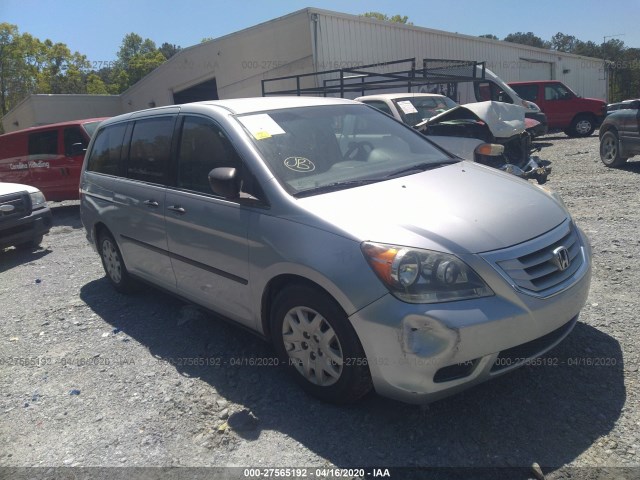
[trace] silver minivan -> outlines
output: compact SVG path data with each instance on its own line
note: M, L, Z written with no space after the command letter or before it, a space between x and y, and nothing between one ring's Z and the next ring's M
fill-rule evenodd
M454 157L408 127L366 105L338 98L268 97L204 102L158 108L113 117L100 125L89 146L81 178L81 212L88 239L98 250L108 279L118 291L127 292L136 280L145 281L241 324L273 342L280 365L286 367L307 391L329 402L355 401L373 388L380 394L414 404L431 401L514 369L543 354L570 333L587 298L592 270L589 243L557 196L512 175Z

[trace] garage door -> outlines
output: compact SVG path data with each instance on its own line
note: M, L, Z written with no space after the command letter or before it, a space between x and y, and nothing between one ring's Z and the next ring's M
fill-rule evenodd
M519 81L546 80L552 80L552 64L548 62L538 61L521 58L519 64Z

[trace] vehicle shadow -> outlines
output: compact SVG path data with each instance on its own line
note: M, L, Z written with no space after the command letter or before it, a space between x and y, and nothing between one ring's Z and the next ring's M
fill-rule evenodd
M618 167L621 171L622 170L634 173L640 173L640 161L637 161L631 160Z
M528 467L535 461L547 472L573 461L597 439L611 431L620 415L626 398L621 347L615 339L579 321L569 337L545 357L538 366L530 365L456 395L427 406L406 405L371 394L356 405L340 406L326 404L308 396L297 387L283 367L246 365L250 359L271 359L275 356L269 345L253 335L207 314L184 316L185 311L196 308L149 288L135 295L133 303L109 288L108 281L103 278L83 285L80 295L83 301L105 321L147 347L151 355L172 364L180 374L201 379L229 401L242 406L243 411L233 413L227 422L235 434L249 441L259 438L262 431L276 430L294 439L319 456L340 467L384 465L390 467ZM221 359L219 366L186 366L175 359Z
M54 203L50 205L53 218L53 227L70 227L74 229L82 228L79 209L79 204L58 204Z
M33 262L42 258L51 253L53 251L47 248L35 247L31 250L27 249L21 249L13 247L4 249L0 248L0 273L10 270L18 266Z

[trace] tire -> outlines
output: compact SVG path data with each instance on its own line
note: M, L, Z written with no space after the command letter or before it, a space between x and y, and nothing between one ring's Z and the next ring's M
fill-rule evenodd
M110 233L104 231L99 234L98 241L98 249L106 276L117 292L124 293L132 293L135 289L135 283L129 274L127 270L118 246Z
M355 402L369 392L372 388L371 377L366 357L357 336L346 315L334 299L324 292L305 286L291 286L282 290L275 300L271 312L271 332L273 344L281 360L288 368L296 381L310 394L324 401L341 404Z
M16 245L16 249L25 251L29 251L37 249L40 245L43 240L43 235L38 235L40 236L35 237L29 241Z
M608 131L601 137L600 144L600 158L604 165L611 168L615 167L619 167L625 163L627 159L620 156L620 151L618 137L614 131Z
M572 137L588 137L595 131L596 127L596 123L593 117L589 115L584 114L580 114L574 118L568 131L568 135Z

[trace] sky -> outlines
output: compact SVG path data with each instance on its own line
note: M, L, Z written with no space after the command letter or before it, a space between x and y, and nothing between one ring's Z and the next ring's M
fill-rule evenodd
M622 40L626 46L640 48L640 0L612 0L606 3L599 0L531 0L527 2L517 2L510 0L350 0L309 0L305 1L287 0L181 0L58 0L0 0L0 21L17 25L21 33L29 33L41 40L47 39L67 44L71 50L85 54L91 63L114 61L124 35L132 32L154 41L158 47L165 42L183 47L198 44L204 37L216 38L279 17L306 7L315 7L344 13L359 14L370 11L376 11L391 15L405 15L417 26L476 36L489 33L501 38L513 32L532 32L545 40L560 32L600 44L605 36Z

